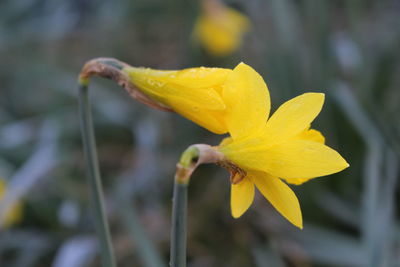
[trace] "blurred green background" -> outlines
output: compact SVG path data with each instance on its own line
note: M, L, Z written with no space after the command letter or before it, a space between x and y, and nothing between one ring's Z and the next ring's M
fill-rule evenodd
M264 77L270 89L273 111L286 100L307 91L325 92L327 96L325 107L312 126L325 134L328 145L339 151L350 164L350 168L340 173L311 181L294 189L301 203L305 224L302 232L291 225L258 194L255 203L245 215L236 220L231 217L229 207L229 174L216 166L202 166L193 176L189 194L188 265L193 267L210 266L400 266L400 227L397 211L400 143L400 0L241 0L224 2L240 10L249 17L252 27L239 51L229 57L213 58L191 40L191 32L200 9L199 1L165 0L106 1L82 0L59 1L41 0L1 0L0 5L0 175L8 184L6 196L8 203L23 202L23 214L20 221L0 231L0 266L11 267L47 266L60 267L100 266L100 262L83 159L79 128L76 79L84 62L95 57L114 57L136 66L169 69L202 66L234 68L241 60L250 65ZM126 92L111 81L94 78L90 88L100 163L115 250L119 266L168 266L171 201L175 165L181 152L192 143L218 144L222 137L211 134L192 123L174 114L153 110L131 99ZM6 201L1 201L3 211Z

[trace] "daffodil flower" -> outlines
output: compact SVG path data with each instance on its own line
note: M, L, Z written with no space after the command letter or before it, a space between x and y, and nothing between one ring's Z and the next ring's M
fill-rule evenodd
M242 62L234 70L217 68L192 68L181 70L155 70L146 68L126 67L121 70L128 74L132 83L143 93L203 127L217 134L229 132L230 137L225 139L216 149L224 155L224 160L217 163L231 171L231 208L233 217L238 218L247 210L254 200L255 185L259 190L281 214L296 226L302 228L302 218L299 203L294 193L285 182L298 185L311 179L341 171L348 166L347 162L334 150L324 145L325 140L322 134L316 130L310 128L311 123L321 110L324 100L324 93L306 93L285 103L269 118L270 106L270 98L268 89L262 77L254 70Z
M0 222L0 226L2 226L6 228L10 227L11 225L21 220L22 216L22 207L21 203L17 203L9 209L7 213L4 217L2 222ZM0 202L4 195L7 189L5 181L2 179L0 179Z
M226 107L222 95L222 89L226 79L233 70L221 68L208 68L204 67L183 69L184 70L156 70L147 68L127 67L121 70L129 75L131 83L135 85L144 94L170 108L181 115L214 133L222 134L228 131L225 121L225 113Z
M297 227L302 228L302 217L299 202L294 193L286 183L301 184L311 179L335 173L347 168L349 164L334 150L324 144L325 140L321 133L309 127L322 108L324 100L323 93L307 93L287 101L270 117L270 98L268 89L262 77L254 69L241 62L235 69L209 68L202 67L179 70L157 70L133 67L116 59L100 58L87 62L81 72L79 79L82 88L87 89L90 76L97 75L115 80L129 92L133 97L150 106L166 110L173 110L203 127L217 134L229 133L230 137L224 139L219 146L213 148L207 145L195 146L198 151L202 150L206 155L193 166L181 166L177 180L187 182L193 168L202 163L216 163L228 169L231 174L231 210L234 218L238 218L249 208L253 201L256 187L264 196L283 216Z
M247 17L238 11L235 10L224 5L219 1L213 0L205 0L203 3L203 12L197 19L194 30L194 36L196 40L200 42L209 53L215 56L226 56L234 52L241 46L244 33L248 31L250 23Z
M268 89L262 77L248 65L241 63L227 77L222 90L222 97L226 106L226 123L230 136L222 141L217 150L224 155L225 159L221 164L231 172L231 211L234 218L240 217L249 207L253 201L256 187L267 200L288 220L297 227L302 228L302 217L299 202L295 194L285 182L295 184L300 184L310 179L335 173L347 168L349 164L334 150L324 144L324 138L321 133L313 129L309 129L311 123L320 112L324 102L324 93L305 93L286 102L270 117L270 98Z

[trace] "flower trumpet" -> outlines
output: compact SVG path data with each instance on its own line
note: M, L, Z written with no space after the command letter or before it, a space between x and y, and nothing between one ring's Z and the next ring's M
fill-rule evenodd
M224 116L226 107L221 95L222 91L223 85L228 75L233 70L221 68L210 68L202 67L179 70L156 70L148 68L134 67L113 58L100 58L89 61L83 68L80 77L80 83L87 83L90 76L96 75L114 80L128 92L135 99L153 108L168 111L173 111L181 115L212 132L222 134L227 132Z

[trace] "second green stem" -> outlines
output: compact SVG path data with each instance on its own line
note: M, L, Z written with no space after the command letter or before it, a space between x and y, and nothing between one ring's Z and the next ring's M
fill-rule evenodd
M171 238L170 265L172 267L186 267L186 254L187 218L187 206L188 184L178 183L180 182L175 181L174 185L173 202L173 206Z

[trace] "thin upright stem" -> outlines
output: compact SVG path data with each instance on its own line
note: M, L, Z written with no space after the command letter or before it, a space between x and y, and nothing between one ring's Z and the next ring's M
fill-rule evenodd
M83 141L84 151L86 162L86 169L91 188L92 202L95 214L95 223L101 247L101 251L102 267L115 267L116 265L112 247L110 232L106 216L103 192L98 163L95 140L88 90L88 82L81 82L79 90L80 119L81 121L81 132Z
M188 187L191 174L195 168L197 161L198 161L199 151L195 146L191 146L182 153L179 163L178 163L174 181L173 200L172 214L171 235L170 260L170 267L186 267L187 236L187 203Z
M186 251L187 247L186 243L187 229L187 198L188 184L182 183L175 181L174 186L173 201L173 205L171 237L170 265L172 267L186 267Z
M207 163L215 163L220 162L224 159L223 155L211 146L202 144L198 144L188 147L182 154L179 162L177 165L177 170L175 175L173 199L172 215L171 236L170 259L170 267L186 267L187 235L187 208L188 188L191 176L193 172L200 164Z

